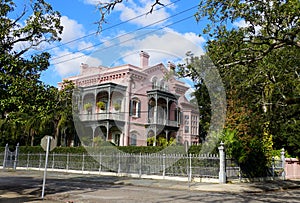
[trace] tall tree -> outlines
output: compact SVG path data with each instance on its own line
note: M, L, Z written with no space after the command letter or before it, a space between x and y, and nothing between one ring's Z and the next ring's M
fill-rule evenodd
M242 125L247 126L247 132L255 136L259 135L266 148L271 148L273 144L274 148L286 147L291 155L299 155L299 151L296 146L300 146L300 141L293 138L299 134L299 111L300 98L299 85L300 80L299 73L300 28L299 24L300 8L300 3L298 0L286 1L255 1L250 0L242 1L214 0L200 1L199 10L197 16L199 19L205 17L211 20L202 34L208 34L211 38L207 46L207 52L214 63L218 67L227 88L227 93L229 108L230 125L235 128ZM244 21L245 26L238 28L227 25L239 21ZM245 112L242 117L236 115L239 112ZM242 134L246 133L244 128Z
M50 55L44 52L39 54L33 54L33 50L43 43L50 43L57 40L60 40L59 35L62 31L62 26L60 26L60 15L57 11L53 11L52 7L43 0L38 0L30 1L30 5L24 5L24 10L20 13L16 13L16 4L11 0L0 1L0 19L1 23L0 28L0 118L5 125L1 125L1 136L10 136L10 131L8 125L12 127L16 124L20 124L21 114L27 118L38 113L41 104L36 102L45 90L45 86L39 80L41 72L48 68ZM23 121L22 125L18 126L18 132L12 141L20 139L25 133L25 129L20 127L26 125ZM6 131L4 128L6 125Z

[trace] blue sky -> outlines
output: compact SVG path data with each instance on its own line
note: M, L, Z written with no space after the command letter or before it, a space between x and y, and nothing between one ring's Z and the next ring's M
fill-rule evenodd
M64 1L50 0L46 1L53 6L53 9L59 11L62 16L61 21L64 29L61 42L50 45L47 45L43 48L55 47L49 51L52 56L51 65L47 71L42 74L42 80L47 84L56 86L64 78L78 74L81 63L87 63L92 66L101 65L118 65L123 62L133 64L138 63L134 59L139 57L135 54L130 55L127 60L116 62L107 55L113 56L117 58L122 58L122 56L116 56L116 53L125 52L133 48L119 43L128 40L127 44L132 43L140 45L134 47L134 50L156 50L154 54L150 53L150 64L155 64L161 61L170 60L177 61L180 56L184 57L184 54L191 49L188 45L183 45L180 39L181 36L198 47L193 47L193 51L201 51L205 41L203 38L197 37L204 25L203 23L197 23L193 16L197 10L198 0L192 0L188 1L184 0L167 0L161 1L167 6L163 8L156 7L156 10L151 14L142 16L133 20L130 20L149 11L152 1L146 0L135 1L129 0L123 4L118 5L114 10L107 18L107 23L103 25L103 31L99 34L91 34L97 32L98 26L94 23L99 20L100 15L96 8L98 1L90 0L64 0ZM166 55L164 59L161 53L164 52L174 52L177 57L173 58ZM70 41L90 34L91 35L82 39L69 44L64 44ZM170 35L174 36L178 35L178 40L169 41ZM116 44L114 48L102 50L104 47L111 46L111 44ZM180 48L180 52L174 50ZM146 46L151 43L151 47ZM134 61L129 61L131 57ZM161 51L160 47L164 47Z
M39 49L39 51L47 50L51 55L50 66L48 70L42 73L41 80L47 84L55 86L66 77L78 75L81 62L94 66L104 65L107 66L119 65L123 63L130 63L134 65L138 65L138 51L143 50L150 52L150 65L154 65L160 62L165 62L170 61L177 63L183 59L187 51L191 51L198 55L204 53L204 46L207 39L198 36L208 21L202 20L197 23L193 15L197 12L197 6L200 0L160 0L167 6L163 7L157 6L152 14L142 15L149 11L154 0L124 0L125 4L118 4L107 18L107 23L102 25L103 32L96 34L98 27L96 23L100 17L99 11L95 8L99 1L95 0L46 0L53 8L61 13L61 24L65 28L61 36L62 41L51 44L43 44ZM19 1L20 6L29 0ZM74 42L67 43L74 40Z

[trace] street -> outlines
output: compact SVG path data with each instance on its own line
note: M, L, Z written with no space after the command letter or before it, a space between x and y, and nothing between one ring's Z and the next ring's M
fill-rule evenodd
M300 188L277 191L261 192L231 192L225 191L221 192L211 191L204 191L184 189L178 189L180 184L188 186L186 182L160 181L162 187L155 187L151 186L151 180L140 180L139 185L135 184L140 179L130 179L121 177L85 175L79 174L54 173L49 172L46 184L45 199L43 202L53 203L64 202L71 202L75 203L86 202L92 203L101 202L188 202L264 202L300 202ZM0 172L0 202L6 203L25 202L41 202L42 172L38 171L4 172ZM216 184L202 183L201 187L211 186L220 187L224 186Z

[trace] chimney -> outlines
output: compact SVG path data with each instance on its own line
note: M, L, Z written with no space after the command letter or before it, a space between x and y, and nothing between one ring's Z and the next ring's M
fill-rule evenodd
M168 62L168 67L169 71L173 71L174 74L175 72L176 65L173 63L169 61Z
M143 68L147 68L149 64L149 57L150 57L148 53L143 51L141 51L140 54L140 67Z

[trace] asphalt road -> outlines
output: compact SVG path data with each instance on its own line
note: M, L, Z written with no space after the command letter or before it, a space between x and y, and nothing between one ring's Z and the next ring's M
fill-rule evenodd
M131 185L122 183L123 178L118 177L88 176L59 173L49 173L46 184L45 197L44 201L40 198L41 194L43 172L34 171L5 172L0 172L0 203L33 202L72 202L76 203L83 202L87 203L110 202L198 202L247 202L300 202L300 189L294 189L288 190L253 193L240 193L218 192L193 191L189 190L175 189L152 187L147 186L146 181L144 186Z

